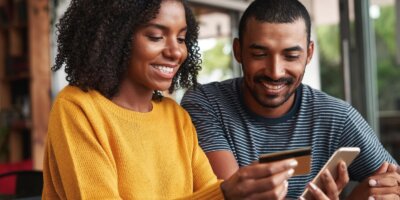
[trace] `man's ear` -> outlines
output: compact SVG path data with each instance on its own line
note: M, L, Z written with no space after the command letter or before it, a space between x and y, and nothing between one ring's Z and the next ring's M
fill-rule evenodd
M310 42L307 49L307 58L306 62L307 60L306 65L307 65L309 64L312 58L314 50L314 43L315 42L311 41Z
M240 42L238 38L235 38L233 42L233 50L234 56L237 62L241 64L242 63L241 52L241 47Z

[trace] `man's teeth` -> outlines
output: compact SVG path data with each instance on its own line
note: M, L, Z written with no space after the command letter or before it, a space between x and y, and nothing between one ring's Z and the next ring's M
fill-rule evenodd
M155 68L159 70L163 73L172 73L173 72L173 68L164 66L154 66Z
M285 85L286 84L274 85L266 83L263 83L263 84L267 89L274 90L278 90L284 87Z

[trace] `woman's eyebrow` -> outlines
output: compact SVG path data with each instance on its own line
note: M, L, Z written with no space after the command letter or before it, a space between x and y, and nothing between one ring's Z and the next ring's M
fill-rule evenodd
M170 29L169 27L161 24L153 23L149 23L144 26L146 27L151 27L162 30L162 31L166 31ZM187 26L186 26L182 28L179 32L182 32L187 30Z

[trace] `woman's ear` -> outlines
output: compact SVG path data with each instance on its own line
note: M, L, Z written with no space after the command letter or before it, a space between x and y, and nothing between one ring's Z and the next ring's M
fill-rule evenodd
M237 62L241 64L242 63L241 52L241 47L240 42L238 38L235 38L233 42L233 50L234 56Z

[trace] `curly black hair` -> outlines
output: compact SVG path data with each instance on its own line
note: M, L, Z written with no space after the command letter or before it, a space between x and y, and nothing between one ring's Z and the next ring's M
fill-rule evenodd
M56 27L58 35L58 53L55 60L55 64L52 68L53 72L65 65L66 79L70 85L76 86L80 88L84 91L95 89L108 98L113 97L118 91L122 78L128 67L131 56L132 44L133 35L137 29L156 17L160 8L162 0L72 0L67 10ZM201 68L201 58L197 41L199 29L198 25L192 12L185 0L177 0L183 4L185 11L187 27L187 31L185 41L188 51L188 56L181 66L174 78L169 89L170 93L179 88L187 88L197 85L197 78L198 72ZM162 97L160 91L154 91L153 99Z

